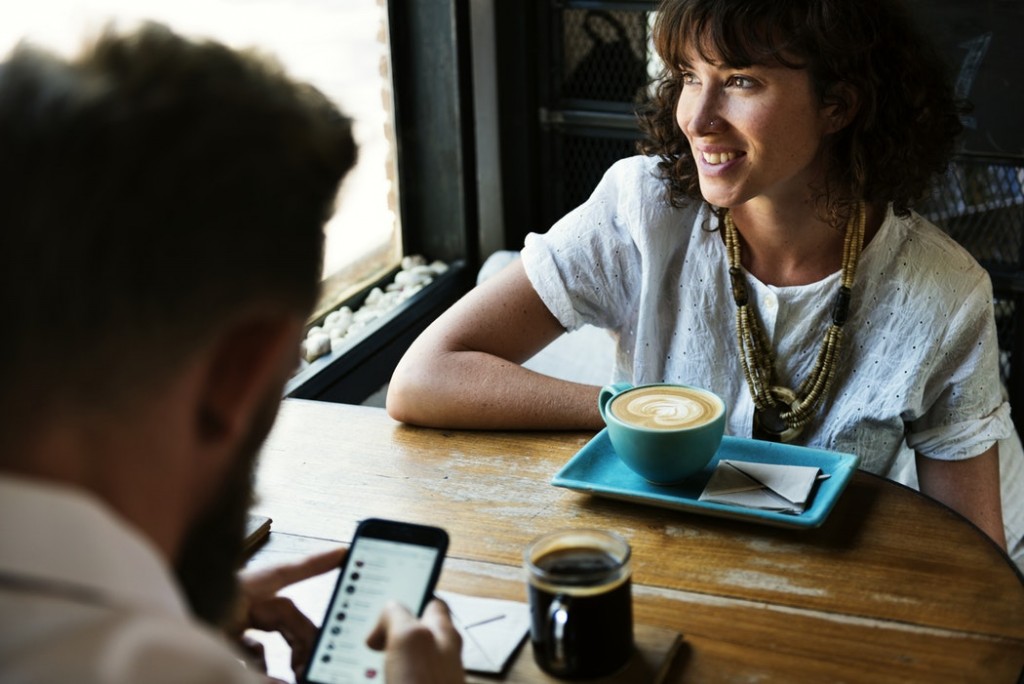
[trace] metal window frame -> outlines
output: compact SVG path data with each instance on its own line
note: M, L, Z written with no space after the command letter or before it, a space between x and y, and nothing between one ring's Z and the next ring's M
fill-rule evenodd
M447 273L383 319L341 353L312 364L292 379L284 393L289 397L359 404L387 383L399 359L418 334L470 287L479 262L479 245L471 62L469 0L386 0L394 96L395 133L399 186L398 195L404 254L420 254L451 264ZM393 272L379 282L371 284L345 304L357 308L372 288L390 280Z

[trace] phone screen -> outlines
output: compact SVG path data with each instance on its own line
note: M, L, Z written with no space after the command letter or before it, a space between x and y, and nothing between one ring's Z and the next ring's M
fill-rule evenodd
M307 682L322 684L383 681L383 653L370 649L366 644L367 637L376 624L386 603L392 600L399 602L418 615L422 610L433 589L444 548L405 540L381 538L357 533L346 559L305 676Z

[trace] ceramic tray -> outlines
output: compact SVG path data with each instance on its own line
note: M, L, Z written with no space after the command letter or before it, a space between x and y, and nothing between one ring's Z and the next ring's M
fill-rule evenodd
M856 469L859 460L856 455L782 444L725 436L717 453L705 469L677 485L657 485L650 483L624 465L614 451L605 428L588 442L552 479L552 485L595 495L666 508L790 528L811 528L820 526L825 520ZM818 467L830 477L819 482L810 504L802 513L797 515L697 500L720 459Z

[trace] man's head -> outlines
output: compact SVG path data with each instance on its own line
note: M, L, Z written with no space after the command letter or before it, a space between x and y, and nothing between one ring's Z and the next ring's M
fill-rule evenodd
M350 122L313 88L293 82L271 61L210 42L192 42L152 24L126 36L108 32L70 63L31 48L18 48L0 68L0 305L5 333L0 341L0 469L90 489L151 538L178 565L190 595L198 604L230 587L257 451L272 423L285 379L297 360L302 324L314 304L320 277L324 222L329 217L340 181L356 158ZM214 620L224 605L196 605L199 613ZM208 584L208 591L194 590L193 578Z
M4 378L3 407L43 407L55 397L92 403L121 401L170 373L229 319L254 308L284 309L305 315L313 303L319 282L324 222L329 215L340 179L356 155L349 124L316 90L290 81L274 63L212 43L187 41L156 25L129 35L104 34L78 58L68 63L32 49L17 49L0 70L0 305L7 333L0 338L0 373Z

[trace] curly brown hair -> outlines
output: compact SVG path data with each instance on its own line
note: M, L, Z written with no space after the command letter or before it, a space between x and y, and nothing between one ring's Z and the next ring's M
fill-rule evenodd
M919 34L906 10L895 0L664 0L660 5L653 33L654 47L666 66L649 101L637 113L646 139L639 144L641 153L660 156L659 170L667 186L667 201L678 208L694 200L702 201L694 156L675 119L675 108L682 89L681 66L691 49L707 61L739 67L769 63L807 69L822 106L837 105L841 109L856 108L850 122L826 143L826 176L816 189L818 207L831 223L841 226L856 201L891 202L897 214L906 215L913 202L924 194L932 177L946 168L962 126L960 118L967 105L956 99L946 67L935 48Z

